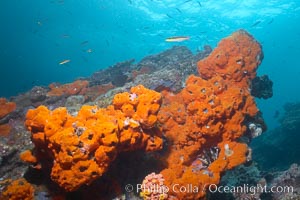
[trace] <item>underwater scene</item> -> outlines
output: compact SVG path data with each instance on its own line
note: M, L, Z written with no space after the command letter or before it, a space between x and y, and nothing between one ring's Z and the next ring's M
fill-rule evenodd
M0 68L0 200L261 200L300 200L300 63L298 58L300 54L300 1L293 0L79 0L0 0Z

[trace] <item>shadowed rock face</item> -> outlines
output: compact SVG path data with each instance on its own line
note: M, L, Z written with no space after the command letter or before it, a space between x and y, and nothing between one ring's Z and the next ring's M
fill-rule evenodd
M256 97L259 98L267 99L272 97L273 95L273 91L272 89L273 83L269 78L267 75L262 75L264 76L256 77L252 80L251 94Z

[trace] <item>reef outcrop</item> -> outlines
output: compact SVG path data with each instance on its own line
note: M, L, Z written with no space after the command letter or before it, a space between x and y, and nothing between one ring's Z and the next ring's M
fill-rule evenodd
M199 61L196 66L193 55L181 47L174 48L177 53L184 52L183 58L185 63L189 63L189 68L185 70L183 65L178 66L179 70L168 64L161 70L156 63L169 63L163 61L164 57L158 56L142 60L138 69L131 69L133 60L125 63L126 72L121 71L122 78L117 84L114 76L105 77L102 71L93 75L90 80L79 80L71 84L59 85L51 85L47 97L66 96L69 107L79 107L88 100L94 100L93 105L102 102L104 106L113 95L111 105L101 108L97 106L85 105L78 111L71 112L65 107L52 107L40 106L27 112L25 125L32 135L32 140L35 146L32 152L25 151L21 156L23 160L35 165L41 164L42 168L48 168L51 172L51 179L68 192L77 191L82 185L89 185L107 173L111 164L121 153L139 150L151 152L163 149L157 157L162 164L158 174L150 174L143 183L152 188L152 181L170 189L167 193L150 193L146 190L141 192L144 199L154 198L158 197L162 199L196 199L203 198L206 194L207 187L211 184L218 184L223 173L251 159L252 152L245 139L258 136L266 129L260 113L251 94L252 81L256 76L256 71L263 58L261 46L247 31L239 30L221 41L209 56ZM95 97L92 93L97 90L104 91L105 104L101 97ZM182 85L182 78L194 71L198 70L199 75L190 75ZM166 51L164 55L173 62L176 58ZM188 190L180 190L181 187L193 187ZM145 87L135 83L144 83ZM113 68L107 71L113 72Z
M76 116L71 116L64 107L58 108L52 111L43 105L28 111L26 118L25 125L32 134L32 139L35 145L35 152L36 160L29 152L25 152L20 156L25 161L41 162L46 168L45 163L50 161L51 173L51 179L57 183L67 191L73 191L85 184L89 184L104 174L111 163L120 152L141 149L147 151L154 151L162 148L162 136L155 125L157 122L157 113L160 107L161 101L161 95L155 91L149 90L140 85L135 87L131 88L130 93L121 93L116 95L113 100L113 104L105 109L87 105L82 107Z
M163 104L158 114L158 118L168 142L167 153L165 160L167 167L160 172L163 176L165 180L164 184L169 188L173 188L169 190L168 197L175 199L197 199L204 197L207 186L211 184L218 184L222 173L251 159L251 151L246 144L238 140L250 130L247 126L250 122L260 126L255 120L259 112L254 100L250 93L251 81L256 75L256 70L263 57L260 44L250 35L246 32L241 30L234 33L230 36L222 40L208 57L198 62L198 70L200 77L192 75L186 80L186 86L182 91L177 94L169 92L163 92ZM187 185L192 186L192 190L198 191L184 190L179 192L180 186L187 187ZM177 184L178 188L174 189L174 184Z

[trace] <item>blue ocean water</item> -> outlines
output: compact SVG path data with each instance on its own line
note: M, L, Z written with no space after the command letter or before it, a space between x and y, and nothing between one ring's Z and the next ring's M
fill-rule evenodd
M175 43L166 43L165 38L172 36L183 35L190 36L191 40L179 44L188 46L194 53L207 44L215 47L220 40L238 29L244 29L250 32L263 46L265 57L258 71L259 75L266 74L274 81L274 96L267 100L257 100L260 108L269 127L275 127L278 122L273 117L276 110L280 111L285 102L299 101L300 97L299 90L300 64L298 56L300 52L300 29L298 25L300 20L300 1L282 0L263 1L257 0L118 0L45 0L41 1L29 0L1 0L0 5L0 20L1 24L0 41L0 65L1 69L0 82L0 96L10 97L26 91L36 85L47 85L52 82L68 83L76 78L91 75L94 71L105 68L118 62L134 58L138 61L147 55L156 53L172 47ZM60 62L67 59L71 60L67 64L59 65Z

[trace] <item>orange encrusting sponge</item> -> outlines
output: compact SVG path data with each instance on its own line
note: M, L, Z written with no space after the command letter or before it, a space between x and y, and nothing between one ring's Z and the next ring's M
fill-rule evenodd
M0 119L4 118L6 116L10 113L14 111L15 111L16 107L16 103L14 102L9 102L4 98L0 98ZM5 124L0 124L0 136L8 136L10 132L12 127L7 123L3 123Z
M66 108L62 107L51 111L43 105L27 112L25 124L28 130L32 132L32 139L35 145L36 155L39 162L44 159L53 160L53 164L51 172L51 179L68 191L73 191L77 189L82 185L89 184L94 180L100 177L108 168L110 164L120 152L141 149L148 151L154 151L162 148L162 136L156 127L157 118L156 116L161 104L161 95L154 91L145 88L141 85L131 88L130 94L126 92L116 95L113 100L113 105L104 108L100 108L86 105L82 107L76 116L71 116L68 112ZM25 152L23 155L25 161L33 161L29 154Z
M34 190L33 186L24 179L18 179L16 180L11 182L5 189L1 195L0 193L0 199L3 200L33 200L34 198ZM11 181L10 179L9 182Z
M254 100L250 93L250 82L256 75L256 70L262 59L262 55L261 46L249 34L241 30L234 33L230 36L222 40L210 55L206 58L198 62L198 69L200 76L191 75L186 81L186 86L182 91L177 94L166 92L163 93L163 104L158 114L158 118L169 144L168 154L165 158L168 167L160 172L164 176L166 186L173 188L174 184L185 187L189 184L194 190L199 189L199 191L190 191L180 192L170 189L168 194L169 198L182 199L198 199L205 196L207 185L219 183L221 174L225 171L230 169L245 162L247 158L248 150L247 144L237 142L239 138L244 135L247 129L245 119L252 119L259 113Z

